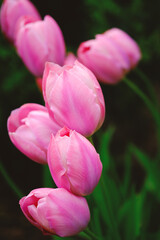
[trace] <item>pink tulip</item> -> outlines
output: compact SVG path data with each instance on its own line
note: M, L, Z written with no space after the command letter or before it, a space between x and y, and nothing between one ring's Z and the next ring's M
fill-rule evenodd
M98 34L95 39L91 40L81 43L79 47L77 52L79 61L81 62L93 72L99 81L110 84L114 84L120 81L126 74L128 72L134 67L135 67L139 60L140 60L141 56L140 50L136 42L124 32L121 30L116 29L112 29L107 31L103 34Z
M62 188L53 189L45 188L39 188L41 189L36 189L30 192L28 196L24 197L20 201L20 206L24 214L29 221L35 226L41 230L45 234L53 235L57 235L63 237L71 236L77 234L81 231L87 226L90 219L90 213L88 205L86 199L82 197L76 196L66 190Z
M16 39L16 43L17 51L19 55L22 59L24 63L31 73L38 77L41 77L43 73L45 64L46 61L50 61L56 63L60 65L64 65L65 50L65 46L63 36L61 30L55 20L51 16L47 16L41 21L31 22L26 24L26 18L22 19L22 23L19 23L19 27L17 30Z
M12 41L16 40L15 39L15 31L18 20L23 16L30 16L34 18L36 20L40 20L41 18L37 10L33 4L30 1L26 0L4 0L0 11L0 23L2 31L3 31L7 38L8 38Z
M102 169L102 164L100 160L99 155L96 151L92 144L83 136L75 131L70 130L66 128L63 128L57 133L55 137L52 135L48 150L47 156L49 168L52 176L55 182L58 187L62 187L73 193L77 195L83 196L88 195L92 192L98 183L101 175Z
M76 59L76 57L73 53L69 52L66 57L64 61L64 65L67 65L65 64L70 65L71 64L72 65ZM42 91L42 78L36 78L36 83L40 91Z
M75 130L83 135L88 136L94 133L98 129L100 128L104 120L105 114L105 105L103 96L102 91L99 84L97 80L91 71L77 61L77 60L71 65L66 65L62 67L58 65L51 63L46 64L44 73L43 78L43 93L46 105L49 111L51 117L57 121L61 127L67 126L69 129Z
M51 133L55 134L60 128L58 124L53 121L49 116L47 109L45 107L38 104L25 104L19 108L12 111L10 116L9 116L7 124L9 136L13 144L23 153L31 159L35 161L36 162L43 164L47 163L47 159L46 155L48 146L49 144Z
M77 59L75 55L71 52L69 52L66 57L64 63L64 65L71 65L69 64L73 65L76 59Z
M113 28L107 31L102 35L104 35L108 38L115 42L126 54L129 60L130 66L130 68L134 68L137 64L141 58L141 52L139 47L137 43L126 33L120 29L116 28Z

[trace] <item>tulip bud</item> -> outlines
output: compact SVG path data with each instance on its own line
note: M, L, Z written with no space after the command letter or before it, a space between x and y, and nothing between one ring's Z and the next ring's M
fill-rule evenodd
M45 67L43 78L43 93L46 105L52 118L59 123L61 127L67 126L69 129L75 130L83 135L88 136L94 133L98 129L100 128L104 120L105 114L105 105L103 96L101 88L97 80L91 71L81 64L77 60L71 65L66 65L62 67L52 63L47 63Z
M76 57L73 53L69 52L65 58L64 63L65 66L66 64L69 65L71 64L72 66L76 59ZM36 78L36 83L40 91L42 91L42 78Z
M1 7L0 14L0 22L1 28L4 33L9 40L14 41L15 39L15 32L17 23L19 19L23 16L28 16L32 17L37 21L41 19L41 18L37 10L33 4L30 1L26 0L4 0Z
M47 163L46 155L48 146L49 144L51 133L55 134L60 128L58 124L53 121L49 116L47 109L43 106L36 104L24 104L24 105L17 109L11 112L11 115L9 116L7 124L9 136L13 144L24 154L28 157L36 162L43 164Z
M76 196L66 190L62 188L53 189L45 188L39 188L41 189L36 189L30 192L28 196L24 197L20 200L20 206L24 214L29 221L35 226L41 230L45 234L53 235L57 235L63 237L71 236L76 234L83 230L87 226L90 219L90 213L88 205L86 199L82 197Z
M22 19L23 23L19 23L19 28L16 32L16 43L17 51L19 55L22 59L24 63L31 73L38 77L41 77L43 73L45 64L46 61L50 61L62 65L64 64L65 50L65 46L63 36L61 30L55 20L51 16L47 16L41 21L32 22L26 24L26 18Z
M69 52L66 57L64 63L64 65L71 65L69 64L73 65L76 59L77 59L75 55L71 52Z
M121 30L117 29L111 29L102 34L98 34L95 39L91 40L81 43L78 49L77 56L78 54L78 60L81 62L93 72L99 81L110 84L114 84L120 81L132 68L136 66L141 57L141 53L139 48L137 44L131 37Z
M47 157L48 161L49 168L52 176L55 182L58 187L62 187L75 194L83 196L88 195L92 192L98 183L101 175L102 169L102 164L100 160L99 155L96 151L93 145L83 136L75 131L70 130L66 128L64 128L57 132L55 137L52 135L48 149Z
M112 28L104 33L103 35L110 39L117 44L122 51L125 52L125 53L128 58L129 64L130 64L130 68L134 68L137 64L141 58L141 52L139 47L137 43L126 33L120 29L116 28Z

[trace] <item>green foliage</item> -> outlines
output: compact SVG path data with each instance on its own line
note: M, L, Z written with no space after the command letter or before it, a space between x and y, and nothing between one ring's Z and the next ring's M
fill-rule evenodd
M144 153L136 147L132 145L130 145L130 151L136 156L137 160L142 165L146 172L146 176L145 187L147 190L151 192L157 196L160 201L160 191L159 193L160 186L160 182L159 165L159 161L152 160L148 155Z
M131 239L133 240L137 238L140 234L141 227L142 221L142 216L144 209L144 203L145 193L143 192L139 193L141 194L136 194L133 190L129 198L124 202L119 211L119 223L123 229L124 239Z
M107 167L103 168L103 173L100 182L89 199L89 201L92 197L91 209L94 209L91 222L91 227L95 233L99 236L99 239L114 239L136 240L142 239L149 240L151 239L158 240L160 236L158 226L160 226L160 214L154 213L152 205L153 203L160 209L160 203L159 192L160 186L159 161L150 158L148 155L132 144L127 145L124 157L124 172L123 177L118 184L115 177L115 164L108 164L115 160L109 150L113 140L113 127L98 135L101 136L100 144L98 150L103 155L101 159L104 165L106 164L104 161L107 161ZM133 184L131 175L132 165L136 158L145 171L146 176L139 192L137 192ZM155 232L151 226L151 222L155 222L156 218L157 231ZM101 225L96 223L101 221ZM93 207L93 198L95 202ZM98 212L98 207L99 209L99 215Z
M101 141L99 141L99 152L101 160L103 163L103 167L104 171L107 171L108 170L111 163L110 147L110 143L114 133L115 129L114 127L110 127L110 129L109 127L105 133L102 133L101 129L98 134L101 139Z

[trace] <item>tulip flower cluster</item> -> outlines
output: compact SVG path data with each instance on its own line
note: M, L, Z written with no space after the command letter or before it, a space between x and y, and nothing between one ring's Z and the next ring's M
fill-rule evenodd
M33 75L37 77L42 77L46 60L47 61L55 62L60 65L64 65L65 55L65 45L63 36L62 32L60 28L54 19L50 16L45 16L43 21L40 16L37 10L32 3L28 0L5 0L2 5L0 14L0 18L1 28L4 33L9 40L13 43L16 48L18 54L21 58L26 66Z
M85 136L89 136L102 126L105 115L105 105L102 92L99 84L92 72L77 61L71 65L66 65L62 67L54 63L46 63L43 79L43 93L46 106L31 103L25 104L19 108L12 111L8 119L8 132L11 140L16 147L23 153L31 159L41 164L48 164L53 179L59 190L55 189L38 189L33 191L27 196L20 201L20 205L26 217L46 234L57 234L60 236L68 236L76 234L87 226L90 217L89 210L87 203L83 196L90 195L98 183L102 172L102 164L98 154L93 146ZM62 223L63 229L58 227ZM41 209L41 202L43 202L43 206ZM59 200L55 199L55 194ZM74 220L79 218L78 222Z
M89 208L84 196L91 194L98 183L102 172L102 164L99 156L94 147L86 137L93 135L103 124L105 117L105 104L103 94L98 79L108 83L116 83L132 68L137 64L140 58L140 51L134 40L121 30L117 29L113 29L101 34L97 35L95 40L90 40L81 44L78 50L78 61L73 53L66 54L64 40L61 29L56 22L51 16L47 16L42 20L37 10L29 0L5 0L2 5L0 14L1 26L2 30L6 36L14 45L19 55L28 69L36 78L36 80L42 90L45 106L32 103L28 103L12 111L7 124L9 136L12 142L21 152L34 161L41 164L48 164L53 179L58 188L54 189L42 188L33 190L28 196L24 197L20 200L20 205L24 214L31 223L43 231L44 234L55 234L61 237L75 235L84 229L88 224L90 217L90 213Z
M1 28L6 37L12 42L14 42L16 37L15 34L16 34L16 30L17 24L21 18L22 17L26 16L31 18L31 17L36 21L40 21L41 19L40 15L35 7L30 1L26 0L25 1L21 0L5 0L2 5L1 7L0 16L0 20Z

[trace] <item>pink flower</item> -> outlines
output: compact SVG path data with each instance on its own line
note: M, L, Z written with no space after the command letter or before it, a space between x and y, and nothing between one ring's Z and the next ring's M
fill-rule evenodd
M64 65L71 65L69 64L73 65L76 59L77 59L75 55L71 52L69 52L66 57L64 63Z
M125 51L125 53L128 58L128 59L130 66L131 69L135 67L141 58L141 52L139 47L137 43L126 33L120 29L116 28L112 28L104 33L103 35L110 39L119 46L124 53Z
M94 133L98 129L100 128L104 120L105 114L105 105L103 96L102 91L99 84L97 80L91 71L81 64L77 60L71 65L66 65L62 67L52 63L47 63L45 67L43 78L43 93L46 105L49 111L51 117L57 121L61 127L67 126L69 129L75 130L83 135L88 136Z
M76 57L73 53L69 52L66 56L65 60L64 61L64 65L67 65L65 64L70 65L70 64L73 65L73 64L76 59ZM42 78L38 77L40 78L36 78L36 83L40 91L42 91Z
M8 38L12 41L14 41L15 37L15 33L16 25L19 19L23 16L28 16L32 17L36 20L40 20L41 18L37 10L33 4L30 1L26 0L4 0L0 11L0 23L2 31L3 31L7 38Z
M45 188L39 188L41 189L36 189L30 192L28 196L24 197L20 200L20 206L24 214L29 221L35 226L41 230L44 234L57 235L63 237L71 236L76 234L83 230L87 226L90 219L90 213L88 205L86 199L82 197L76 196L66 190L62 188L53 189Z
M44 164L47 163L47 159L46 155L48 146L49 144L51 133L55 134L60 128L58 124L53 121L49 116L47 109L43 106L36 104L24 104L24 105L17 109L11 112L11 115L9 116L7 124L9 136L13 144L23 153L31 159L35 161L36 162Z
M96 151L92 144L83 136L75 131L70 130L66 128L63 128L57 133L55 137L52 135L48 150L47 156L49 168L52 176L55 182L58 187L62 187L75 194L83 196L88 195L92 192L98 183L101 175L102 169L102 164L100 160L99 155Z
M102 34L98 34L95 39L91 40L81 43L79 47L77 52L79 61L81 62L92 71L99 80L105 83L114 84L120 81L125 75L128 72L134 67L136 66L141 57L141 53L139 48L136 42L126 33L119 29L114 28L109 30Z
M28 23L26 18L21 19L22 23L19 23L19 27L16 32L17 32L16 37L16 45L17 51L19 55L22 59L24 63L31 73L38 77L41 77L43 73L45 64L46 61L50 61L62 65L64 64L65 50L65 45L63 37L61 30L55 20L51 16L47 16L43 19L45 20Z

